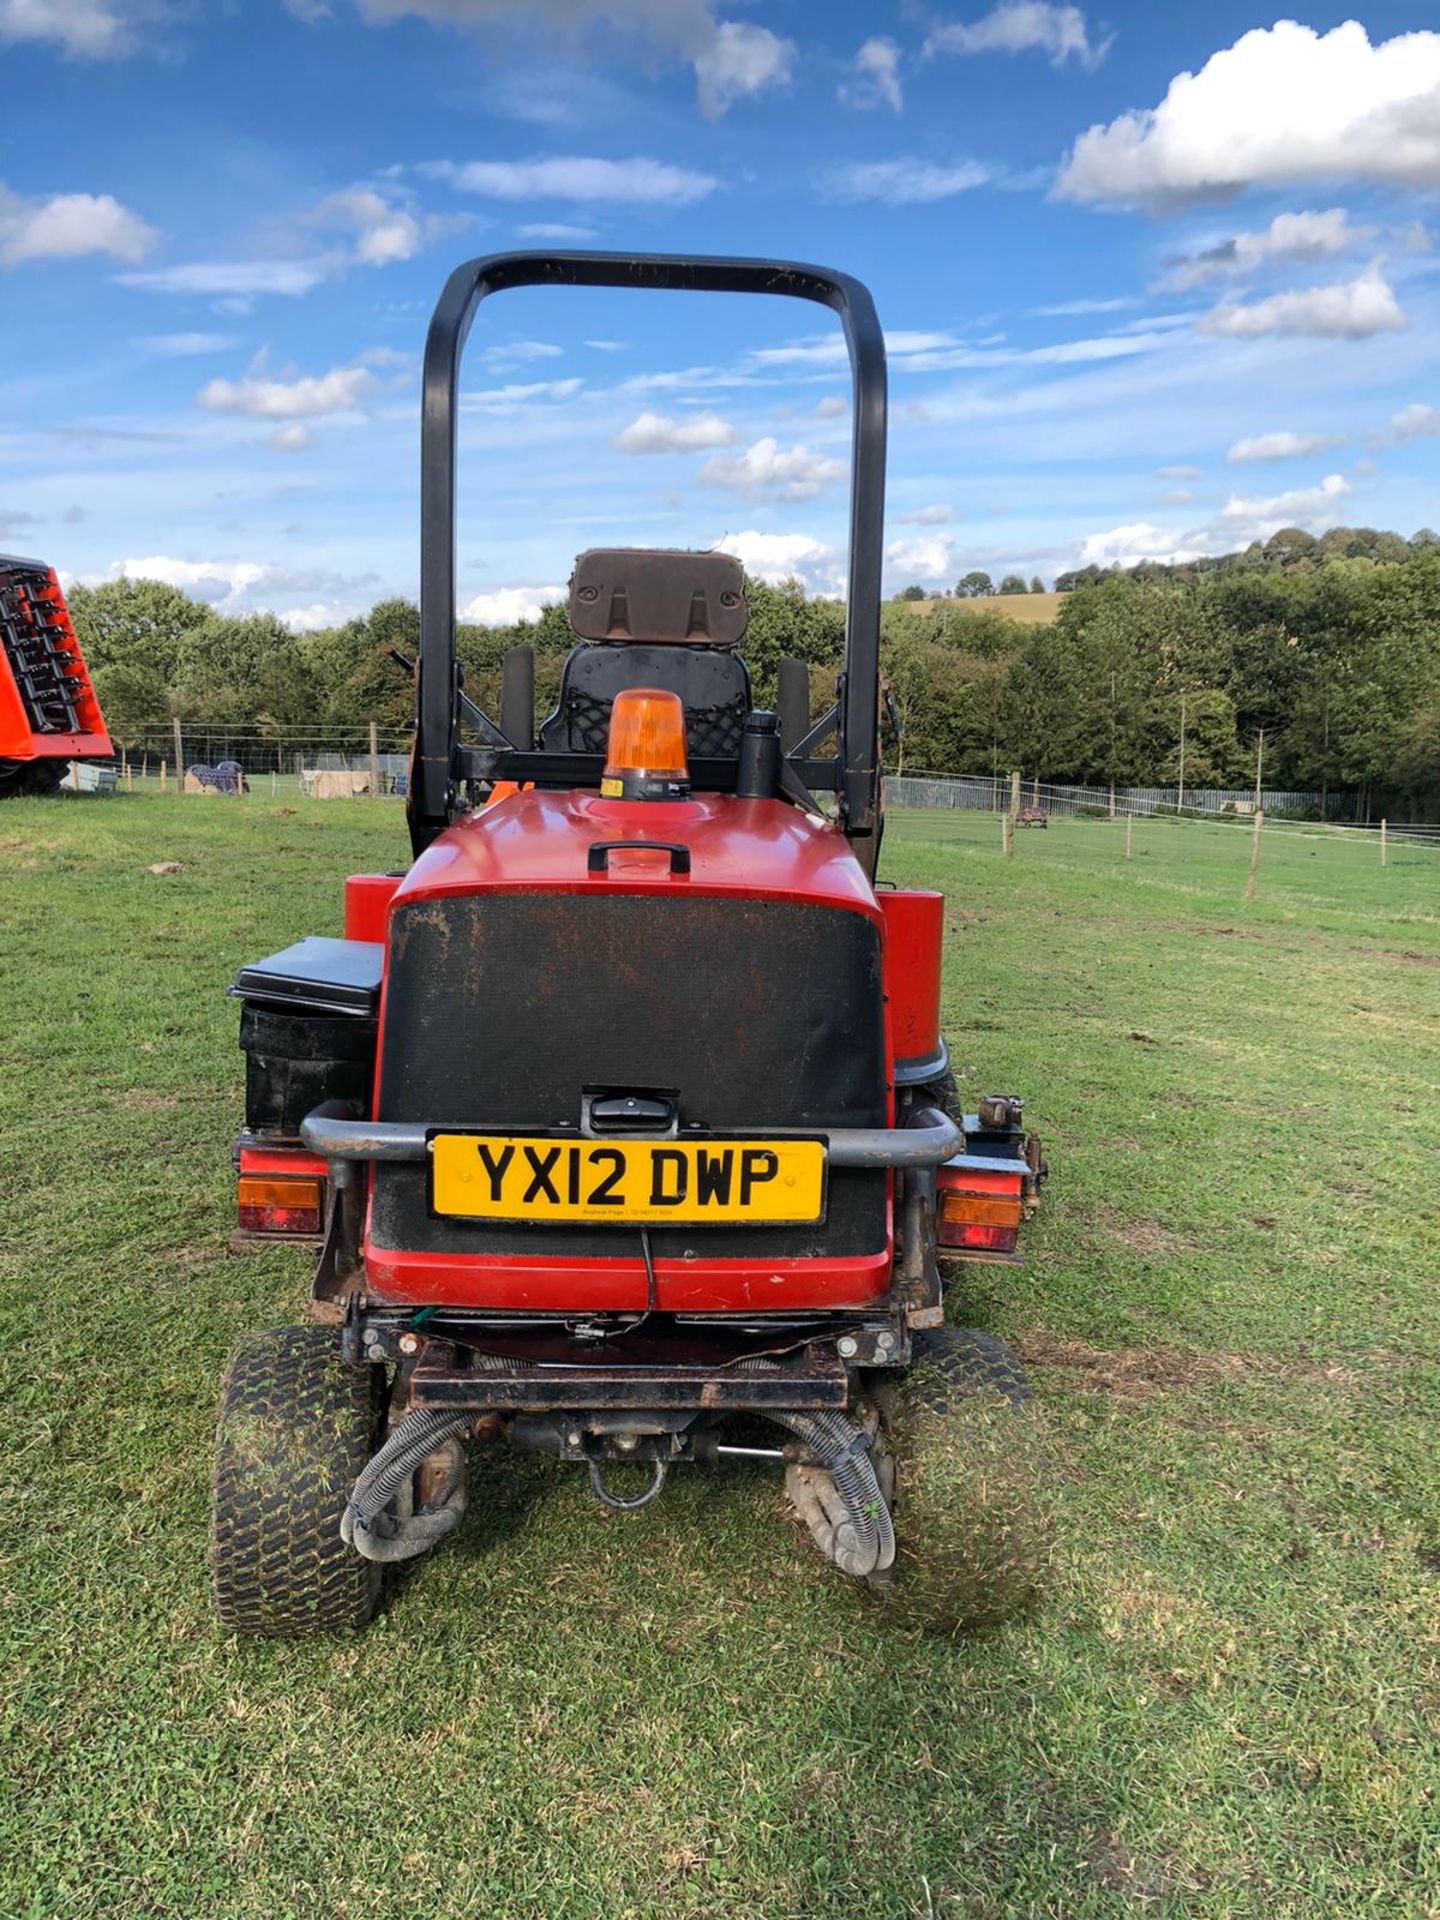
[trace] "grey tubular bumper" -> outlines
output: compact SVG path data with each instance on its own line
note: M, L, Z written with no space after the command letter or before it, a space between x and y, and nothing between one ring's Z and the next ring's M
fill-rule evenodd
M771 1137L824 1135L828 1162L835 1167L887 1169L936 1167L962 1150L962 1133L956 1123L933 1107L918 1110L910 1125L897 1129L827 1129L757 1128L758 1133ZM301 1138L309 1149L331 1160L424 1162L428 1156L429 1136L437 1129L427 1123L366 1121L349 1118L327 1110L328 1103L309 1114L301 1124Z

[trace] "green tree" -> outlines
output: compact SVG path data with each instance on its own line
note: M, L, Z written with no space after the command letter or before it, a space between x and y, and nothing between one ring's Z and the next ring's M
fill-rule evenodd
M121 665L167 682L174 673L187 637L216 618L211 608L174 587L156 580L123 578L92 589L79 584L68 591L67 602L80 646L91 671Z
M973 570L962 577L956 585L955 592L957 598L972 598L990 596L994 591L992 580L988 573L980 570Z
M1012 573L1003 577L997 590L999 594L1004 595L1025 594L1028 590L1023 577Z

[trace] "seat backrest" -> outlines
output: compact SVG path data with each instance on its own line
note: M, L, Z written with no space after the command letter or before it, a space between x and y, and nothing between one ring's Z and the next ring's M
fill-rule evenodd
M688 752L692 758L731 757L738 753L744 720L752 705L749 672L735 653L713 648L670 644L581 644L571 651L565 664L557 705L540 729L540 744L545 750L593 753L606 751L612 702L619 692L634 687L655 687L679 694L685 709Z

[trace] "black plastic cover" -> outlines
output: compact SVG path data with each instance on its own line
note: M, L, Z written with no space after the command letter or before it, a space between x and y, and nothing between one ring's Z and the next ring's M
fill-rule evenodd
M381 943L313 936L240 970L231 993L248 1001L371 1018L377 1013L385 950Z

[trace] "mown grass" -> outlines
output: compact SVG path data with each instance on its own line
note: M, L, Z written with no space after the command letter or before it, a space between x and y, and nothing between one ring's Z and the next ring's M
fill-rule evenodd
M1022 1267L961 1274L955 1316L1008 1335L1027 1353L1055 1435L1062 1554L1052 1597L1038 1618L953 1644L893 1631L854 1605L799 1552L766 1477L692 1474L642 1516L606 1516L572 1474L526 1458L484 1456L463 1532L403 1581L367 1637L299 1645L227 1642L210 1618L204 1557L214 1384L238 1332L298 1317L306 1276L297 1256L227 1257L241 1062L224 987L239 963L308 931L338 931L340 875L404 858L398 808L65 795L0 810L0 1290L2 1750L0 1912L8 1916L682 1917L1432 1915L1440 1911L1440 1499L1436 1479L1440 869L1417 856L1390 868L1275 837L1254 905L1244 905L1245 835L1158 825L1136 831L1133 861L1109 822L1023 834L1006 864L993 820L931 815L891 820L887 872L948 892L947 1024L966 1089L1024 1091L1055 1170Z

